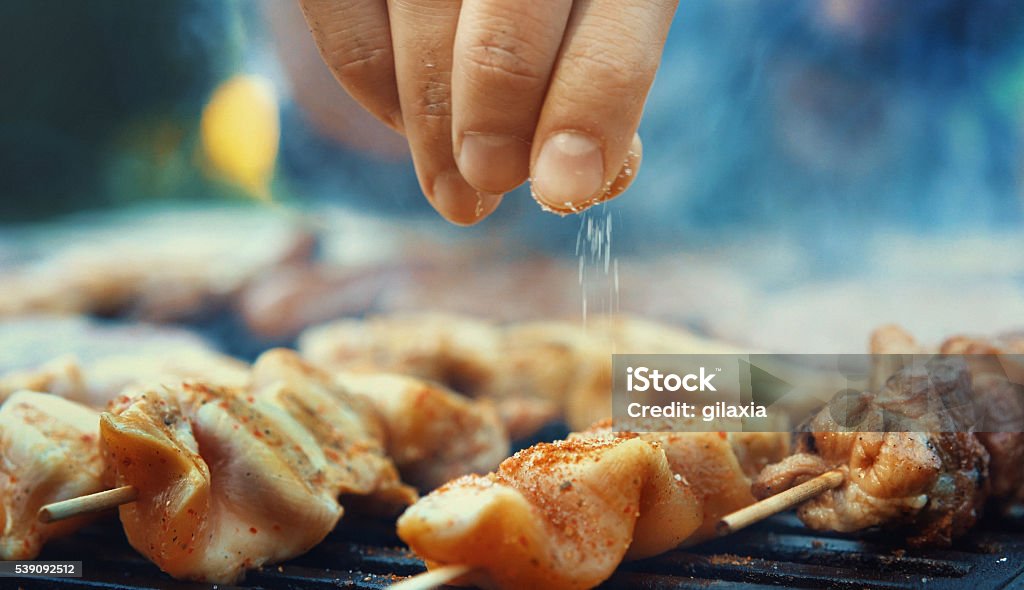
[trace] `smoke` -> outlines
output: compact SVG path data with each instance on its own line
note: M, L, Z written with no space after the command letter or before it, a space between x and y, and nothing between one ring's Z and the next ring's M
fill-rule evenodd
M915 231L953 231L1020 226L1021 113L1024 108L1024 47L1021 34L1024 5L1004 1L928 0L923 2L841 1L694 1L681 4L640 132L645 141L645 163L623 216L635 227L657 217L666 220L654 229L663 232L722 232L771 228L801 234L816 244L854 240L865 232L895 227Z

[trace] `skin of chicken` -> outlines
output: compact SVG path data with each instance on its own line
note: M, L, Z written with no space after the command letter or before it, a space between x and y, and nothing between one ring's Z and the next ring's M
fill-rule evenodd
M352 394L334 382L332 377L305 362L292 350L276 349L265 353L258 358L252 369L252 386L257 402L270 404L289 415L311 434L324 453L331 468L325 469L328 487L337 494L371 497L366 507L372 507L375 513L393 516L418 499L416 491L402 483L397 469L385 447L387 428L384 420L364 397Z
M243 387L249 380L249 371L245 363L207 349L183 346L177 349L159 354L150 353L140 354L127 353L106 356L85 364L72 356L62 356L35 368L14 371L0 376L0 401L8 393L21 389L44 391L96 408L103 408L123 390L131 386L144 386L166 382L179 382L186 379L199 379L207 383L233 387Z
M307 330L300 338L300 351L309 359L331 369L359 369L395 372L436 381L472 398L486 397L494 400L512 439L529 436L546 423L563 416L573 430L581 430L611 414L611 354L616 353L737 353L738 349L673 328L629 316L593 321L585 327L570 322L548 321L500 326L467 317L447 314L415 314L411 313L360 320L345 320Z
M684 543L693 544L715 537L717 524L722 517L756 502L751 490L751 481L766 464L782 460L790 451L789 433L729 432L686 432L658 431L658 425L652 419L650 431L636 434L644 440L659 445L664 451L673 472L680 475L701 501L703 509L703 519L699 528ZM611 419L596 424L583 433L573 434L569 438L580 438L594 436L608 436L612 434Z
M509 440L503 424L494 406L487 400L469 400L439 385L400 375L372 373L363 374L348 372L335 375L336 381L348 392L369 402L383 419L388 454L397 466L404 480L422 489L433 489L461 475L491 471L509 455Z
M72 533L89 521L90 517L80 517L49 524L38 523L37 516L40 507L46 504L97 492L103 490L101 457L97 443L99 432L99 412L50 394L22 391L10 396L0 409L0 560L26 560L35 558L47 540Z
M699 500L684 481L671 472L664 451L657 445L629 435L587 438L535 445L503 462L496 473L485 476L466 476L445 485L408 509L398 521L398 535L431 566L462 563L477 568L460 581L490 589L532 588L537 590L591 588L610 576L621 560L652 556L677 546L699 527L703 516Z
M284 413L261 408L230 390L216 390L186 383L177 392L169 388L147 391L122 400L116 413L105 413L101 419L101 444L108 470L107 477L110 486L134 485L138 491L137 501L120 506L120 517L130 544L162 569L176 578L227 584L240 578L245 570L299 555L318 544L333 528L343 512L332 490L325 485L325 457L310 435Z
M54 359L36 368L13 371L0 375L0 404L13 393L23 390L48 393L81 403L88 403L87 388L81 368L77 360L71 356L64 356Z
M437 313L412 313L376 317L365 320L342 320L309 329L299 337L299 349L303 356L318 365L328 369L347 369L388 371L441 383L465 395L475 397L481 388L493 378L494 367L500 362L500 330L491 323L462 316Z

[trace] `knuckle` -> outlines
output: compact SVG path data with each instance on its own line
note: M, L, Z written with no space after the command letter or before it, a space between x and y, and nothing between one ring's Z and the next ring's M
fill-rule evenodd
M471 79L483 85L497 85L512 89L534 88L546 82L547 72L539 52L526 41L514 33L515 28L498 21L479 32L465 48L462 55L462 65Z
M451 117L451 98L450 75L446 72L436 72L428 75L420 82L419 89L414 104L414 115L420 118L428 120L445 119Z
M533 66L514 51L500 45L483 42L470 46L465 53L465 63L468 67L468 75L476 81L483 85L502 84L515 87L526 85L533 86L540 83L542 77Z
M617 51L615 47L609 47L605 44L583 44L587 48L566 54L563 66L569 66L571 77L579 84L599 88L603 92L617 96L629 96L635 94L645 94L653 77L645 64L634 62L623 56L630 54Z
M344 83L359 84L375 78L383 72L393 71L393 60L390 41L390 34L386 23L378 23L374 19L358 16L354 17L344 7L330 2L319 1L306 6L306 16L323 58L337 78Z
M350 47L340 46L329 55L329 61L333 67L335 74L341 79L345 81L359 82L379 75L383 71L388 71L393 68L391 48L385 45L373 44L356 44Z

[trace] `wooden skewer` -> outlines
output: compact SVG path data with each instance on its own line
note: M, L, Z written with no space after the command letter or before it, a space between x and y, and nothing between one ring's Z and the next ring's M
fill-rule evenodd
M716 526L717 533L721 536L726 535L758 522L772 515L793 507L826 491L837 487L846 479L842 472L835 470L827 472L801 484L732 513L722 518ZM409 578L389 587L390 590L428 590L445 584L472 571L472 567L464 565L447 565Z
M716 531L719 536L730 534L762 520L768 517L793 507L826 491L837 487L843 482L845 478L842 472L834 470L825 473L801 484L732 513L722 518L716 526Z
M465 565L445 565L411 577L390 586L388 590L427 590L439 587L460 577L472 571L475 568Z
M48 523L83 515L102 511L114 508L120 505L132 502L137 499L137 490L132 486L128 485L109 490L45 505L39 509L38 520L43 523Z

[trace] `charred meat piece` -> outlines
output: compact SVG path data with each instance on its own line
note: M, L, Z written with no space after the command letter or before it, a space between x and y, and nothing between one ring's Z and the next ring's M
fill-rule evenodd
M966 368L961 362L941 361L903 370L894 375L878 395L865 394L851 414L838 414L833 407L826 407L809 422L806 432L798 436L796 453L762 471L752 489L758 498L768 497L832 469L840 470L846 478L843 484L812 499L798 508L798 516L810 529L852 532L879 527L901 530L911 546L947 546L977 521L989 491L988 452L960 421L965 417L959 410L964 396L971 394ZM906 432L908 425L935 427L932 431Z
M964 336L953 336L935 348L930 349L917 343L914 337L898 326L890 325L875 330L871 339L871 352L877 354L915 354L932 353L965 355L972 368L973 403L978 413L975 434L990 455L991 496L1001 509L1009 510L1024 503L1024 426L1024 391L1019 380L1023 375L1020 354L1024 354L1024 334L1012 333L989 339Z

